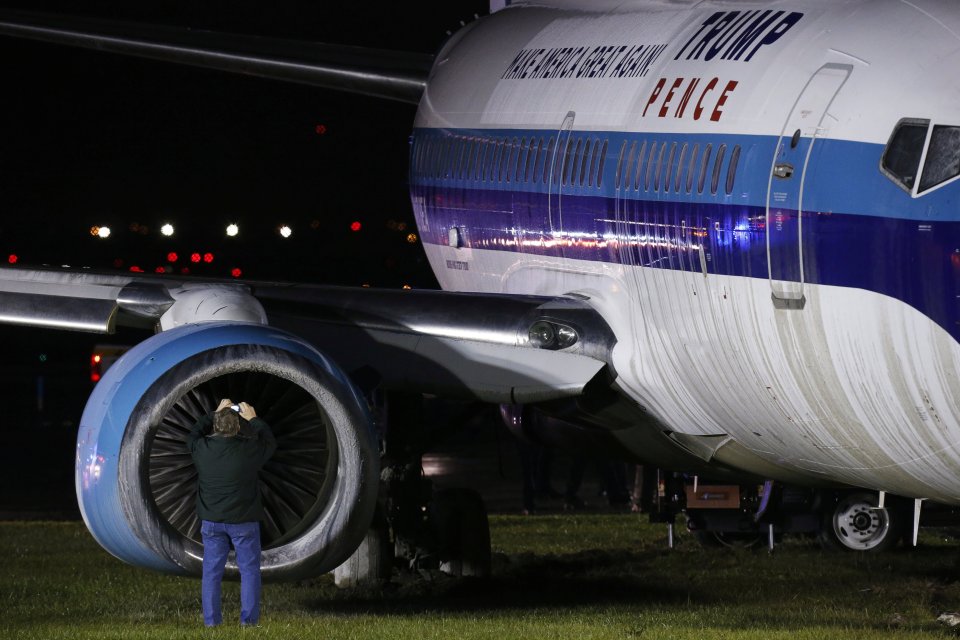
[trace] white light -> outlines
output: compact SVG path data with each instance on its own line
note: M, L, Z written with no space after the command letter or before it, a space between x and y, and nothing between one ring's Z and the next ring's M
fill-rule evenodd
M286 225L282 225L279 230L280 235L285 238L289 238L292 234L292 228Z
M229 224L226 228L226 232L227 236L234 237L239 233L239 228L237 224Z
M110 236L111 232L110 228L106 226L100 226L97 234L99 237L104 239Z
M161 227L161 231L162 235L167 236L172 236L174 233L174 228L172 224L166 223Z

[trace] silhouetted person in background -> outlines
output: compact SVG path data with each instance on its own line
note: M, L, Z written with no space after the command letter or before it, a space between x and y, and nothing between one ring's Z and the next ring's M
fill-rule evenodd
M253 407L244 401L236 405L229 399L222 399L215 413L199 418L192 428L187 441L198 475L197 515L200 519L203 545L202 607L205 626L210 627L222 623L221 602L221 583L231 543L235 551L241 578L241 625L255 625L259 622L261 585L260 562L261 547L259 522L263 516L258 477L259 471L276 449L276 441L266 422L258 418ZM241 417L250 424L241 435ZM212 425L212 433L206 434Z

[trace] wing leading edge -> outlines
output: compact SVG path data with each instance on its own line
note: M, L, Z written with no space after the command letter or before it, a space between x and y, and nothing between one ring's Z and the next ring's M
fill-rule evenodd
M48 269L0 268L0 323L111 334L118 325L160 330L197 322L252 322L272 325L299 335L333 358L345 370L387 388L465 397L491 402L539 402L581 395L589 383L609 369L610 355L616 341L611 329L586 298L483 294L420 290L406 291L256 282L180 280L151 276Z
M0 35L22 38L159 60L334 89L415 104L420 100L433 60L430 54L404 52L217 33L180 28L20 12L0 11Z

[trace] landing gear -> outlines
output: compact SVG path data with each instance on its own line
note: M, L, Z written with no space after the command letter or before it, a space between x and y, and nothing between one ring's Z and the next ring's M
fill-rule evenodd
M888 505L884 508L878 508L878 496L876 492L857 491L838 495L833 503L824 504L822 525L819 534L819 539L824 548L870 552L883 552L895 547L903 535L906 522L903 511L895 505Z
M459 577L489 577L491 567L491 555L488 519L482 499L476 492L468 489L446 489L434 493L430 520L438 545L439 570L449 575Z
M432 570L458 577L485 577L490 575L491 557L489 529L486 511L480 494L468 489L434 489L431 480L422 473L421 458L440 433L449 432L449 427L442 417L444 430L432 430L428 419L420 396L389 394L383 401L384 448L380 487L380 509L365 539L347 562L335 571L336 585L342 587L382 584L389 581L393 569L427 577Z
M340 588L349 588L365 586L374 587L384 584L390 580L394 560L392 547L389 538L389 530L382 513L378 512L364 539L348 560L334 570L335 585Z

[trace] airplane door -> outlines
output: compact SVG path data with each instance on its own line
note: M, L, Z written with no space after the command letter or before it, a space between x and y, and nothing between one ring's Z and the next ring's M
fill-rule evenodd
M571 133L576 113L570 110L565 117L557 135L557 142L554 146L552 157L550 161L550 171L548 185L548 220L552 234L556 236L562 234L563 227L561 202L562 172L565 167L565 160L569 155L568 147L571 140Z
M815 142L826 135L834 118L829 113L829 107L852 71L852 66L829 63L821 67L809 80L794 105L780 135L769 179L766 207L766 234L769 278L774 302L789 302L791 306L802 308L804 280L803 251L803 196L807 168Z

